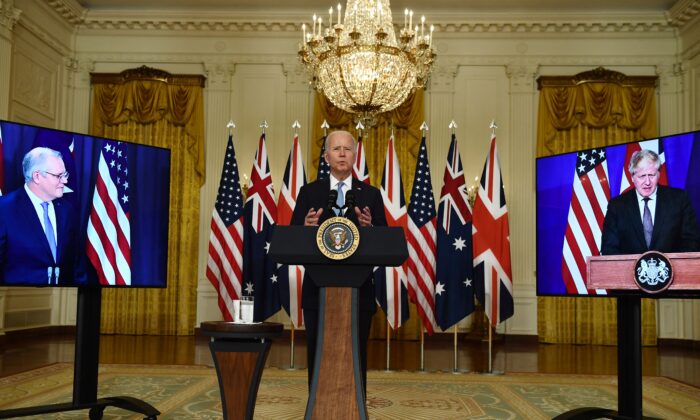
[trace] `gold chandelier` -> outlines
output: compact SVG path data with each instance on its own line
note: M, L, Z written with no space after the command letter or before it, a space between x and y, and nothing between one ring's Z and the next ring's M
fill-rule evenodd
M341 19L341 7L338 3L336 17L331 6L327 25L322 18L314 15L312 27L302 25L303 39L299 49L299 57L310 73L312 86L327 97L336 107L357 114L361 120L372 121L376 114L392 110L401 105L410 93L416 89L425 87L436 55L432 47L433 25L426 29L425 16L421 18L420 25L413 26L413 11L404 10L404 23L397 42L388 0L347 0L344 19Z

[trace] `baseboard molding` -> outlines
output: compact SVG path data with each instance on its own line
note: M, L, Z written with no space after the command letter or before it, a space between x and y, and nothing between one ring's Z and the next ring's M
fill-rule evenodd
M687 349L689 348L693 350L700 350L700 341L696 340L682 339L677 339L659 338L657 341L659 347L671 348L676 347Z
M0 336L0 347L4 347L8 343L14 340L24 340L34 338L39 336L54 335L59 335L63 336L68 335L75 335L76 330L76 326L46 326L42 327L38 327L16 330L6 331L4 335Z

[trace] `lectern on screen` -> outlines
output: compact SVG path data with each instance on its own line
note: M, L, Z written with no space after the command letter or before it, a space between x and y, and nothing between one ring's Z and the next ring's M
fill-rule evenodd
M661 156L663 163L661 172L667 177L667 185L686 190L697 216L700 208L700 132L697 131L590 150L586 150L538 158L536 163L537 275L537 296L613 296L627 292L600 289L592 293L585 288L586 262L580 255L590 255L590 248L599 247L602 233L597 225L586 221L592 217L603 218L605 213L592 215L591 199L603 204L622 193L630 183L626 178L624 169L633 151L643 149L655 150ZM592 172L587 173L587 179L579 177L582 159L591 159L595 157L598 163ZM690 297L687 291L669 290L664 293L674 297ZM581 184L588 182L595 185L594 194L586 193ZM607 179L608 191L601 187ZM602 209L607 209L606 205L601 205Z
M55 281L40 282L19 268L4 276L0 269L0 286L157 287L166 288L170 183L170 150L6 121L0 122L0 211L14 205L13 197L24 188L22 162L26 153L36 147L47 147L61 153L68 177L63 193L64 208L71 208L77 227L74 240L75 260L74 273L54 272L54 267L42 268L53 276ZM16 220L4 219L0 225L0 264L5 264L3 246L14 246L3 242L3 229L16 229L15 235L41 233L38 220L24 218L25 211L13 212ZM116 256L111 264L106 262L111 254ZM59 234L57 248L61 248L62 239ZM110 234L118 230L122 232L118 237Z

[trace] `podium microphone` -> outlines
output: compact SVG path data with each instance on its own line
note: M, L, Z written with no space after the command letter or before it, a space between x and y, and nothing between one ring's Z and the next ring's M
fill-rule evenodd
M336 203L338 195L338 194L337 190L331 190L329 194L326 209L328 211L332 211L335 207L336 209Z
M345 204L344 208L346 209L344 214L346 218L347 216L347 212L353 211L354 213L355 201L355 196L354 191L350 190L348 190L345 195Z

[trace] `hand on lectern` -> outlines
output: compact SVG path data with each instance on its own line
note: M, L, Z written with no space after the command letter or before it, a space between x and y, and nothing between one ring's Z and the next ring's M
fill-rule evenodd
M318 226L318 221L324 209L320 207L317 211L313 208L312 207L306 215L304 221L304 225L307 226Z
M355 212L359 222L360 226L365 227L369 227L373 226L372 223L372 216L369 207L365 206L361 211L358 207L354 207Z

